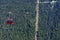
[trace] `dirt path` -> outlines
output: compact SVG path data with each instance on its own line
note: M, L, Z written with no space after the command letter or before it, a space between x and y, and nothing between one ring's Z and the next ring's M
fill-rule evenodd
M36 20L35 27L36 25L35 30L35 40L37 40L37 36L38 28L38 23L39 19L38 21L39 15L39 0L37 0L36 7Z

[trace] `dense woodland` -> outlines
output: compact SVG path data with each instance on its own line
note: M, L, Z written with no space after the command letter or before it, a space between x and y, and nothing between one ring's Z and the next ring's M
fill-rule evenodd
M0 0L0 40L34 40L35 36L35 18L36 16L35 17L36 13L36 9L35 11L36 5L36 0ZM54 6L53 10L52 8L51 10L51 4L47 3L49 4L40 4L39 9L39 27L38 36L38 40L60 40L60 35L59 37L60 33L60 3L57 2ZM8 19L10 17L14 19L13 21L16 23L11 25L6 24L7 17ZM11 12L10 16L9 17L9 12ZM46 1L52 1L50 0L45 0ZM43 0L39 0L43 2L44 0Z

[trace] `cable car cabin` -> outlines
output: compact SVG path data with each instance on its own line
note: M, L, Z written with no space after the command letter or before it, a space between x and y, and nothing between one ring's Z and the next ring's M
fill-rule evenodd
M12 18L8 18L6 23L12 25L10 24L15 24L15 21L14 23Z

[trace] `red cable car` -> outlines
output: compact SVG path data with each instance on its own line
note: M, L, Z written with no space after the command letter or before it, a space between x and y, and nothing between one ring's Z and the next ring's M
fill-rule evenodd
M14 24L15 24L15 21L14 23L12 18L8 18L7 20L7 24L11 24L9 25Z

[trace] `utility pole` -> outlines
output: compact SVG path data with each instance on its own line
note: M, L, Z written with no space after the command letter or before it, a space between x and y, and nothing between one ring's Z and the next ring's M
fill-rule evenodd
M38 21L39 15L39 0L37 0L36 5L36 18L35 29L35 40L38 40L38 35L37 37L38 33L38 23L39 19Z

